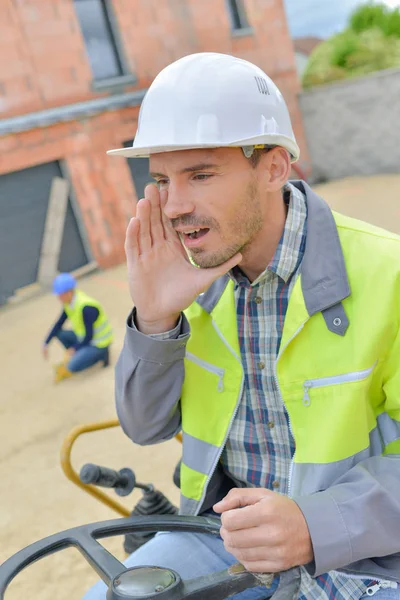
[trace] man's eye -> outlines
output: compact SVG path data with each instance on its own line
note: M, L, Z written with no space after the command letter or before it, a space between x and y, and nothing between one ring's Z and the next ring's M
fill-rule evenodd
M202 174L196 174L194 177L194 179L202 181L205 180L206 180L213 176L210 174L200 173Z
M157 185L160 186L166 185L168 184L168 180L166 179L161 179L156 181Z

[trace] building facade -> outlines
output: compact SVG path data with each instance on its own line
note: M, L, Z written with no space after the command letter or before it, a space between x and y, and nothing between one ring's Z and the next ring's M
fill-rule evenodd
M302 152L302 168L308 170L307 154L297 97L299 88L292 42L289 34L282 0L1 0L0 5L0 248L0 304L17 290L38 281L46 281L55 269L73 271L88 263L108 267L124 261L123 242L127 223L149 177L147 160L128 160L106 156L106 150L131 143L135 134L140 103L154 76L167 64L184 55L201 51L229 53L252 61L265 70L281 89L287 101Z

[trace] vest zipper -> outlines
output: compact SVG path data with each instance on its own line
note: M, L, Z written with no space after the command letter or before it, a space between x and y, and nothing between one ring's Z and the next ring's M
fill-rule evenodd
M333 570L332 573L340 576L344 576L349 579L360 580L364 580L369 579L374 583L368 587L366 591L367 595L371 596L375 594L379 589L388 589L386 588L398 589L399 585L396 581L377 579L376 576L368 574L368 573L360 575L350 573L344 570L342 571ZM368 590L372 590L369 594Z
M207 371L219 377L217 389L219 393L224 391L224 383L223 379L224 379L225 370L215 366L199 358L191 353L186 351L185 357L190 361Z
M242 376L240 389L237 402L227 429L225 437L220 447L204 486L202 496L198 503L195 515L197 515L204 501L209 483L215 471L224 448L229 435L230 430L237 413L241 398L242 398L244 383L244 377L242 364L241 359L236 353L230 346L220 331L218 327L214 321L212 321L213 326L215 330L220 338L231 353L238 361L241 367L242 371Z
M351 383L361 381L367 378L371 374L377 363L376 361L371 368L360 371L329 377L320 378L312 380L305 381L303 385L304 392L303 397L303 405L307 407L311 405L311 399L308 391L312 388L318 388L346 383Z
M381 588L382 587L381 584L377 583L375 583L367 588L366 591L366 595L368 596L372 596L376 594Z
M278 393L280 399L286 411L286 407L281 393L277 376L277 369L278 361L284 351L293 340L300 332L304 328L305 322L299 328L287 342L284 347L280 349L276 360L275 367L274 378ZM288 497L291 497L291 488L293 468L294 464L295 450L290 465L288 480ZM294 436L291 422L289 414L287 410L288 416L288 420L289 430L294 440Z
M399 585L395 582L385 581L378 580L372 585L367 588L366 591L367 596L372 596L376 594L380 589L386 589L390 588L393 589L397 589Z

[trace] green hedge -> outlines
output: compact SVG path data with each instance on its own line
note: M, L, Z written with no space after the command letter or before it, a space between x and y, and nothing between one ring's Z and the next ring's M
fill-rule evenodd
M321 44L315 49L310 58L303 76L303 87L307 88L336 81L357 77L381 70L391 68L400 67L400 9L390 10L384 5L370 3L359 8L351 15L349 27L341 33L335 35Z

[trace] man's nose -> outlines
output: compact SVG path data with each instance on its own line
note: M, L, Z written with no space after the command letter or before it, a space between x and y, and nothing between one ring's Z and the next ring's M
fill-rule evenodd
M179 186L170 182L168 189L167 201L164 208L164 211L167 217L172 220L180 217L184 215L191 214L195 209L194 203L191 200L188 191L181 186Z

